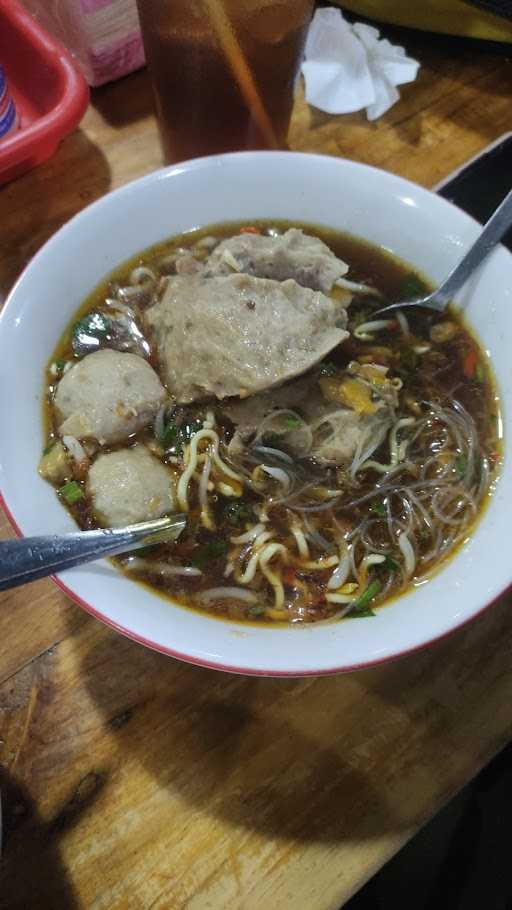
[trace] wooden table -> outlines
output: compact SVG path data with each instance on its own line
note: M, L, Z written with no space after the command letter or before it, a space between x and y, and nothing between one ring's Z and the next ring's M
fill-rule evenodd
M296 680L246 679L182 665L123 639L87 616L47 581L2 596L0 615L0 774L4 813L4 851L0 906L9 910L92 908L96 910L336 910L511 738L512 729L512 619L509 600L502 601L472 625L426 651L384 667L342 677ZM511 126L510 63L504 50L402 32L400 37L423 65L418 82L403 89L402 99L380 122L369 124L361 114L330 119L298 102L291 133L292 148L350 157L383 167L430 186ZM80 130L66 140L52 161L0 191L0 292L5 293L29 258L63 222L106 191L159 166L160 156L147 76L140 72L96 92ZM11 534L4 520L1 533Z

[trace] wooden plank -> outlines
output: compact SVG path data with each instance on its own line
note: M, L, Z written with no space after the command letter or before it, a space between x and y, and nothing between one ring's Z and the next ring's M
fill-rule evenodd
M48 579L28 585L22 589L16 589L0 594L0 683L8 679L33 659L52 647L84 621L84 614ZM0 539L6 539L14 536L5 517L0 512Z
M38 893L59 908L63 884L53 873L52 859L58 852L82 908L212 908L306 907L310 910L336 908L389 856L470 776L506 741L512 730L512 625L509 599L450 639L386 667L344 677L286 681L232 677L179 664L122 639L88 618L81 628L34 661L0 688L4 749L2 767L29 791L29 798L38 808L37 818L24 809L26 795L12 818L6 818L3 889L12 895L8 907L24 910ZM38 869L38 892L22 871L27 867Z

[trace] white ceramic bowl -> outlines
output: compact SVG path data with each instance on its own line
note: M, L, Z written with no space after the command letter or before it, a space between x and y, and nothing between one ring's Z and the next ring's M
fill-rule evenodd
M444 278L479 232L478 224L446 201L394 175L348 161L318 156L283 153L247 153L201 159L152 174L110 194L82 212L54 236L36 256L14 287L0 320L0 489L11 520L23 535L73 530L73 523L52 490L36 473L43 437L41 413L45 366L55 343L86 295L115 267L147 246L192 228L224 221L260 218L277 218L321 224L360 236L397 254L437 282ZM494 497L470 540L434 579L378 612L375 619L287 628L251 627L219 620L174 605L130 581L105 562L66 572L57 583L76 601L102 621L147 646L200 665L250 674L291 675L335 673L381 662L432 642L475 616L511 583L512 569L503 551L509 532L512 497L512 473L507 472L508 442L504 470ZM501 394L505 425L512 406L512 255L498 247L459 299L493 362Z

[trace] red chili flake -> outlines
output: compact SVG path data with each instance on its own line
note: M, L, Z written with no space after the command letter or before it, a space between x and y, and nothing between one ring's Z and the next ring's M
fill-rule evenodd
M295 570L291 567L286 567L282 573L282 577L285 584L289 586L294 586L296 579L296 574Z
M477 352L472 348L466 355L463 362L463 371L465 376L470 379L474 377L478 361Z

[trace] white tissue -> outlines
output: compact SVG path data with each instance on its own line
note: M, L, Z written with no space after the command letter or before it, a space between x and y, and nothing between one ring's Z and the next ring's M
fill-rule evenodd
M316 11L308 33L302 70L305 80L305 96L308 103L328 113L334 114L354 112L366 108L368 120L374 120L387 111L401 97L396 86L415 80L420 64L406 55L403 47L393 45L386 39L380 39L378 29L362 23L349 24L338 9L322 8Z

